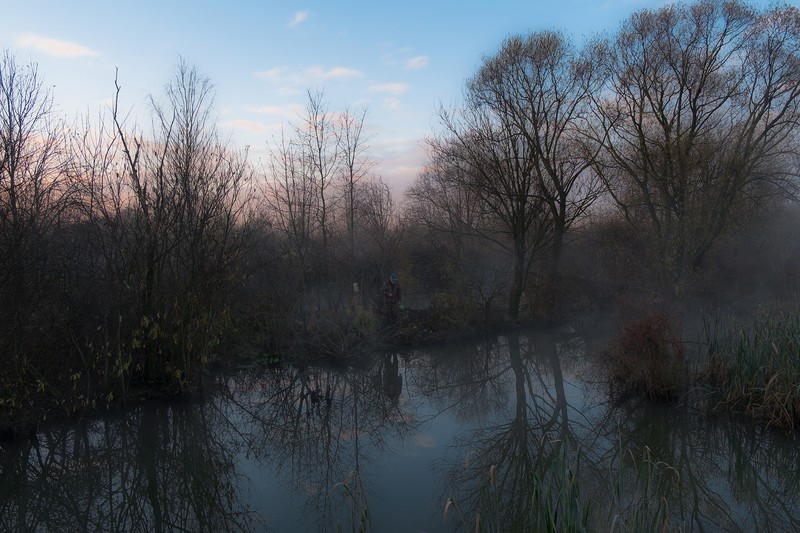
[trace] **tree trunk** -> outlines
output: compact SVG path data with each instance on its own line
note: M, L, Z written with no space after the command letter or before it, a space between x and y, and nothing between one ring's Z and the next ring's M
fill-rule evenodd
M514 273L513 282L510 291L508 313L510 319L514 321L518 321L522 296L525 287L526 267L525 260L526 256L525 251L525 245L521 238L516 240L514 248Z

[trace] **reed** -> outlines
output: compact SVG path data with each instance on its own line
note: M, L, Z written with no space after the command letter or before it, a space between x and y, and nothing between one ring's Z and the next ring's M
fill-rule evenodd
M604 507L609 510L604 522L608 525L607 530L613 533L618 532L633 533L643 531L684 531L682 524L674 524L671 515L673 496L679 492L680 475L673 467L652 457L651 448L645 447L639 452L624 448L620 442L616 465L612 464L608 477L612 481L607 493L611 499Z
M359 471L356 469L351 472L345 480L336 484L331 491L331 496L341 491L349 512L349 523L350 527L349 531L353 533L366 533L374 530L367 500L365 488ZM337 533L344 533L342 522L337 520L336 529Z
M544 460L527 466L535 470L527 474L528 485L504 484L501 479L510 470L519 470L508 465L491 465L487 479L483 480L475 492L460 503L451 498L447 500L442 521L451 521L456 531L481 533L534 531L551 533L564 532L608 531L618 533L646 531L679 532L685 529L682 523L676 522L680 477L673 467L654 458L649 447L636 451L620 444L607 472L582 472L580 468L582 454L579 450L571 454L561 442L556 442ZM526 495L508 494L509 487L515 490L524 489ZM476 498L476 506L468 505L469 498ZM475 509L471 513L463 509Z
M469 513L464 512L453 498L448 499L443 515L443 520L447 521L448 516L454 516L458 530L488 533L513 531L562 532L586 532L589 518L590 502L582 496L579 486L580 451L572 456L563 441L551 440L547 437L543 441L540 459L530 463L525 462L521 467L510 465L491 465L486 476L468 500L474 499L475 504L464 507L474 510L474 520L468 519Z
M764 314L748 327L733 322L726 328L706 327L708 360L703 376L720 391L724 404L733 411L742 413L767 426L793 430L800 419L800 314L774 311Z

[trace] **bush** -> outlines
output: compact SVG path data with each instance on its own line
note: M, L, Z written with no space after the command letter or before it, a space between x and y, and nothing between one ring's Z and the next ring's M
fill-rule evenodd
M671 316L658 312L651 312L643 318L625 327L622 333L613 341L610 349L606 354L606 363L609 380L621 396L639 394L651 399L671 399L675 397L686 376L684 349L675 332L675 327Z

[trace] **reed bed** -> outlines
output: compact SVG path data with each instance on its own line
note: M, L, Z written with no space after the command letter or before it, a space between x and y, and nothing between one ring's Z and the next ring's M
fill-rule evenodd
M620 443L606 473L581 471L581 450L571 451L557 440L545 460L536 463L535 470L525 477L531 481L526 489L527 502L522 502L519 494L506 494L497 478L502 477L508 465L490 465L487 477L470 497L477 499L477 506L470 505L469 501L458 502L452 498L448 498L443 514L443 522L452 524L454 531L482 533L533 531L551 533L561 532L582 533L590 531L605 531L620 533L647 531L680 532L686 528L676 519L680 479L678 472L671 466L653 457L650 449L635 450L625 447Z
M766 426L794 430L800 419L800 315L796 312L773 311L765 314L748 327L735 323L721 328L718 323L706 326L708 361L704 377L719 390L724 404L732 411L743 413Z

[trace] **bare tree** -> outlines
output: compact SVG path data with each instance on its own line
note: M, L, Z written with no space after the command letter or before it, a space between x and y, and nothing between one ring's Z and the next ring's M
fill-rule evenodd
M308 92L309 103L299 121L271 143L265 190L266 205L285 249L284 256L298 280L298 289L304 296L293 299L298 305L315 304L316 312L338 308L353 300L352 283L357 282L360 286L381 276L377 269L385 267L385 261L396 243L396 219L391 194L380 178L371 174L373 163L369 156L368 137L364 130L366 111L330 111L321 92Z
M402 224L398 221L396 205L389 186L379 178L375 177L360 182L355 208L359 214L360 226L356 236L356 241L359 245L360 253L356 255L356 261L361 264L362 280L368 281L373 280L379 283L387 270L391 268L396 258L395 254L403 232Z
M266 181L266 200L270 215L283 243L285 257L290 268L296 275L300 292L305 291L306 279L310 273L310 258L314 249L313 245L318 229L317 211L319 203L317 185L308 167L309 161L303 154L303 146L298 144L297 139L289 138L284 133L275 141L270 149L269 167L271 178Z
M298 130L298 136L304 147L304 157L308 157L308 165L316 184L319 206L316 213L319 225L322 250L322 272L323 278L327 278L328 245L331 234L332 218L335 208L335 201L331 194L335 178L339 169L340 159L340 131L335 116L330 114L322 92L313 92L309 91L306 112L301 126Z
M475 99L515 129L529 146L536 184L535 194L544 203L552 228L550 276L557 277L566 231L583 215L599 196L602 188L591 167L597 152L584 145L582 132L590 115L591 96L600 86L601 80L593 63L580 55L565 35L550 30L523 36L510 37L503 44L499 53L485 61L478 73L470 82L469 90Z
M440 161L434 156L406 193L409 227L416 231L422 240L422 246L416 249L415 266L427 276L437 280L447 290L461 292L468 288L472 294L465 294L469 299L476 296L482 299L487 312L492 301L502 289L504 274L503 265L497 265L497 256L503 253L502 248L492 244L485 231L493 227L476 194L450 174L459 171L444 161Z
M47 382L45 360L32 357L35 353L47 349L46 342L55 338L58 326L68 320L58 302L66 288L60 279L63 272L55 268L56 254L62 252L60 228L64 227L74 188L67 172L66 127L54 112L51 94L39 74L37 64L19 65L11 53L6 50L0 58L0 321L3 325L0 335L0 355L6 359L0 376L8 378L3 384L13 397L13 386L34 387L37 380ZM16 402L23 398L7 398Z
M666 283L678 289L688 274L698 270L715 243L742 211L763 196L794 191L798 151L798 122L800 118L800 10L790 7L774 7L760 14L739 1L703 0L690 5L673 4L654 11L642 10L629 18L613 41L595 44L596 62L601 63L609 78L603 91L595 93L596 124L589 130L602 155L595 166L617 206L652 250L653 260Z
M373 162L367 157L368 145L363 129L366 115L366 108L354 113L347 109L339 114L340 127L339 143L341 162L342 189L344 201L344 214L348 244L349 265L353 278L356 279L355 253L356 247L356 225L359 218L357 211L358 193L359 183L369 175Z
M439 113L445 133L430 143L438 159L454 166L455 170L448 173L460 187L466 187L478 198L494 221L483 234L508 248L513 259L513 279L509 295L508 314L514 319L518 318L521 300L537 252L549 246L552 250L552 271L556 272L565 232L588 208L596 198L599 190L591 176L591 162L594 155L580 142L582 125L586 119L589 94L594 89L596 76L590 63L580 59L567 39L558 33L544 32L522 37L512 37L505 41L499 53L485 60L476 75L467 83L465 107L459 111Z
M153 137L147 138L135 130L128 130L119 114L119 106L115 103L113 117L122 159L115 186L128 191L111 197L122 204L114 210L122 217L115 222L123 227L124 254L131 266L123 284L131 289L135 299L134 318L141 324L132 333L131 346L141 357L136 361L150 381L176 381L179 387L194 386L201 366L218 337L222 325L233 268L243 249L235 226L241 219L248 201L246 184L251 179L246 155L231 149L219 140L211 115L213 92L210 81L199 74L197 69L181 61L172 80L167 84L163 103L151 97Z

